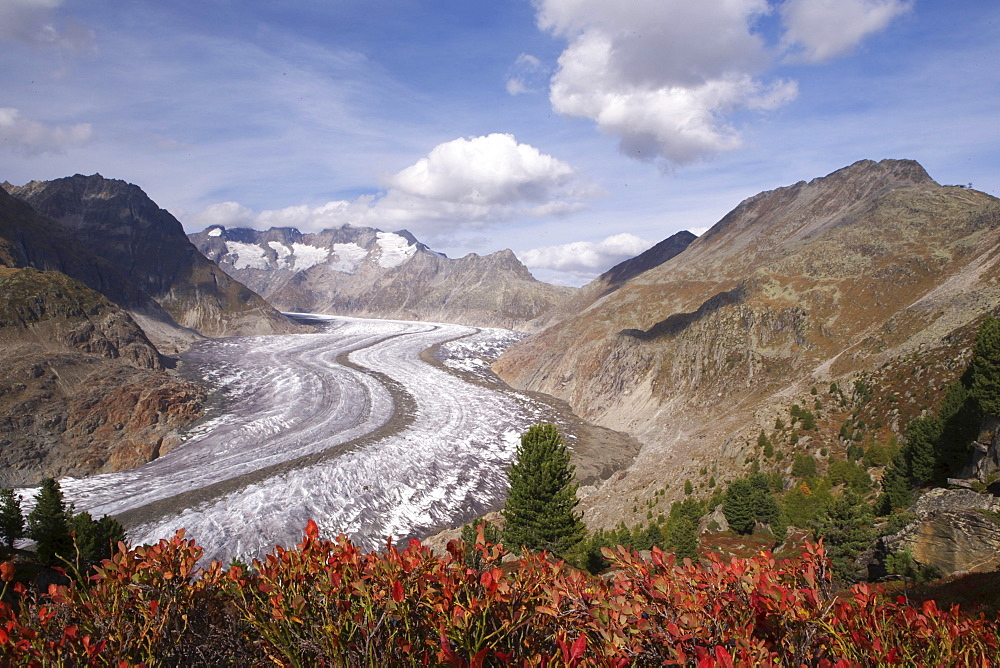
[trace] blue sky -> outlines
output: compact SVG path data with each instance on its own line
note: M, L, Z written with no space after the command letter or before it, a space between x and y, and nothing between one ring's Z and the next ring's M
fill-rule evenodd
M260 227L289 224L309 231L346 223L409 230L431 246L452 256L512 248L541 279L576 285L681 229L706 229L747 196L831 172L862 158L914 158L940 183L962 183L1000 195L1000 3L978 0L677 0L307 1L292 3L211 0L175 2L52 0L0 0L0 178L16 184L94 171L137 184L194 232L214 223Z

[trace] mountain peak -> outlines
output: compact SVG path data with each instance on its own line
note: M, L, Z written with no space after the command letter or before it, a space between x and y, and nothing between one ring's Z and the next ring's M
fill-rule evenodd
M439 320L475 325L520 328L536 328L528 324L558 308L571 291L537 281L509 248L484 256L471 253L454 260L427 247L406 230L386 232L373 228L348 226L304 234L296 230L256 230L215 226L189 236L201 252L233 277L256 290L282 310L376 317Z
M701 255L707 248L721 244L729 246L731 253L746 261L756 252L768 252L779 246L789 247L789 242L803 241L839 225L849 224L858 217L855 208L869 206L890 193L905 188L931 188L939 186L917 161L886 159L880 161L862 160L824 176L763 192L746 199L692 244L693 255Z
M131 284L158 302L177 323L208 335L286 331L294 329L292 323L269 307L259 297L232 280L207 261L188 240L179 221L159 206L139 187L121 180L105 178L99 174L87 176L78 174L46 182L36 181L12 189L10 193L39 213L53 220L74 238L74 243L88 249L123 273Z

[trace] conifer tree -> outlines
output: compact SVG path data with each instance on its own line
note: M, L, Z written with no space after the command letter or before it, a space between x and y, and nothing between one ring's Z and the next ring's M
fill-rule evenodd
M880 515L888 515L895 509L908 507L913 499L909 483L910 477L907 463L901 451L896 453L889 465L885 469L881 483L883 492L878 501L878 510Z
M548 424L532 425L522 437L515 462L508 472L510 491L502 513L506 522L503 537L504 544L510 549L521 547L536 551L547 550L562 556L584 538L585 530L580 515L574 510L579 501L576 497L577 485L573 483L574 467L570 463L570 455L555 426Z
M913 419L908 425L906 431L907 442L902 451L906 460L912 482L918 485L930 482L934 479L937 460L938 444L942 437L942 423L936 417L928 416Z
M112 517L105 515L99 520L94 520L90 514L84 511L71 516L68 520L68 525L74 537L77 552L82 562L96 562L111 557L118 542L125 540L125 532L120 523Z
M855 566L856 557L867 548L875 537L872 527L873 517L870 507L859 494L849 489L835 501L827 514L821 517L814 529L816 534L823 537L836 575L841 581L855 581L859 579Z
M689 517L682 515L670 525L666 542L669 549L679 559L689 558L693 560L697 558L698 538L696 525Z
M755 524L754 501L754 490L749 480L741 478L730 482L726 491L723 502L723 511L730 528L738 534L748 534L753 531Z
M970 393L979 405L982 412L996 418L1000 416L1000 321L992 317L987 317L981 325L977 337L970 369L971 382Z
M650 550L653 546L661 547L664 543L664 537L660 525L655 522L650 522L646 528L636 533L633 540L633 548L637 550Z
M24 518L22 514L20 499L11 488L0 489L0 538L8 549L13 549L14 541L24 536Z
M36 496L35 507L27 517L28 537L36 541L38 558L44 563L49 564L55 563L58 558L71 558L73 550L73 544L68 523L68 515L59 483L54 478L47 478L42 481L39 492Z
M965 383L960 380L953 383L948 389L939 409L938 416L942 423L942 436L938 445L937 458L940 470L944 472L944 477L954 477L965 465L970 458L972 442L977 438L982 420L982 416L977 402L972 396Z

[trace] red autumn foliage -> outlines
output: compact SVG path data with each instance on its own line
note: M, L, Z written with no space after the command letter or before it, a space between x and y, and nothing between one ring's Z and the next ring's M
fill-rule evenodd
M312 522L296 549L279 548L249 568L196 567L202 550L182 532L155 545L121 550L98 567L87 586L53 587L44 595L29 596L19 584L20 608L0 603L0 665L136 666L200 664L275 665L625 666L638 665L694 665L699 667L749 665L865 666L870 665L989 665L1000 652L999 622L961 616L957 608L942 612L931 601L918 608L887 599L875 588L861 585L834 597L822 545L809 545L799 559L777 562L768 554L725 562L712 555L702 563L680 562L654 548L649 561L621 549L605 554L618 569L608 578L595 578L542 554L501 566L504 548L479 541L472 547L454 541L443 559L416 541L401 551L390 545L382 553L362 553L343 536L329 542ZM465 566L465 550L480 552L482 569Z

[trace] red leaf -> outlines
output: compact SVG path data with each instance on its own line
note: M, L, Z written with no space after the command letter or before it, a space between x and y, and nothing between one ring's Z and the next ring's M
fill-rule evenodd
M402 584L398 580L393 583L392 592L392 597L395 602L400 603L404 598L404 592Z
M723 668L733 668L734 664L731 655L725 647L721 646L717 646L715 649L715 657L719 665Z
M307 523L305 529L305 533L308 538L318 539L319 535L319 529L317 524L311 518Z
M474 656L469 668L482 668L484 665L485 659L489 651L489 648L484 648Z
M571 649L571 659L577 660L582 658L586 649L587 643L587 638L586 634L581 634L577 640L574 643Z
M0 564L0 581L6 582L10 582L13 580L16 569L14 563L9 561L7 561Z

